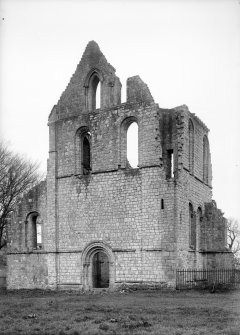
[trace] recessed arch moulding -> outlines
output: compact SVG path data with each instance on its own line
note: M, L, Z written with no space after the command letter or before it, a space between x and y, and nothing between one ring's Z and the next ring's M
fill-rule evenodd
M93 241L87 245L84 249L82 253L81 259L82 269L82 284L84 290L90 290L98 286L94 282L94 257L99 253L105 254L107 259L108 265L108 273L104 275L108 278L108 284L105 286L108 288L113 289L115 284L115 259L114 254L111 247L107 244L102 241ZM97 275L101 277L101 268Z

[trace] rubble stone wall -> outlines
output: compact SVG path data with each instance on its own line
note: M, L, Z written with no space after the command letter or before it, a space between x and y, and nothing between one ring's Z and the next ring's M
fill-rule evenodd
M13 216L11 227L9 231L10 241L8 253L8 288L76 288L91 289L93 285L93 273L97 273L93 263L94 255L100 251L109 262L109 287L113 288L122 283L163 283L174 287L176 269L186 267L221 267L226 265L229 254L226 249L226 236L225 223L222 213L212 204L212 178L210 149L207 142L208 130L205 124L184 105L171 109L161 109L154 101L149 89L138 75L127 79L127 103L121 103L121 82L115 74L115 69L109 64L96 43L92 41L88 45L76 70L58 102L53 108L49 117L49 154L47 179L28 193L19 203ZM127 130L132 122L136 122L138 127L138 167L133 169L127 160ZM32 247L31 238L37 218L42 224L42 244L40 249ZM100 109L95 106L96 84L100 85ZM195 243L191 246L190 239L194 233ZM190 216L189 205L193 209Z

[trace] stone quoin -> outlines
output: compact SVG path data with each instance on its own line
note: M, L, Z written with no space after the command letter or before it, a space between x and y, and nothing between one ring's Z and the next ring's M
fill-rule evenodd
M154 100L147 85L137 75L127 79L127 101L121 104L121 83L112 65L108 63L96 42L90 41L68 85L49 115L49 152L47 178L27 193L19 202L13 214L9 231L7 288L11 289L30 288L73 289L116 288L122 284L156 284L175 287L176 269L183 268L230 267L232 258L226 247L226 224L222 213L212 199L212 169L207 126L184 105L170 109L162 109ZM128 129L133 124L137 125L138 133L138 165L134 169L127 158ZM100 90L99 107L97 100L97 90Z

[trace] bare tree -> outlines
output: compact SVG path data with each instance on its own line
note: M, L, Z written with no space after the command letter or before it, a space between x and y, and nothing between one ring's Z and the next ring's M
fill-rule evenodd
M9 223L10 215L13 210L16 203L21 196L40 181L40 176L38 172L38 164L29 161L19 155L13 153L4 145L0 143L0 249L4 247L7 243L6 230L7 224Z
M237 262L240 263L240 225L238 221L236 219L232 218L228 218L227 221L227 230L228 246L229 250L231 250L234 255Z

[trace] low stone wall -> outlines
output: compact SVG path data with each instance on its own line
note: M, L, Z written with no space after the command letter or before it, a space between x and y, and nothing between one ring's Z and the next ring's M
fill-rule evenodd
M30 253L31 254L12 254L8 255L8 261L7 272L8 270L7 279L7 289L13 289L30 288L28 289L40 288L44 289L48 288L48 271L46 255Z
M93 263L92 258L82 255L82 250L72 252L66 252L50 253L42 251L27 253L8 253L8 261L7 288L10 289L68 289L87 290L93 288ZM106 249L102 248L108 256L109 264L109 273L110 289L116 289L122 285L138 285L175 287L174 254L161 250L147 250L143 251L114 249L109 256ZM90 252L93 249L90 244Z

